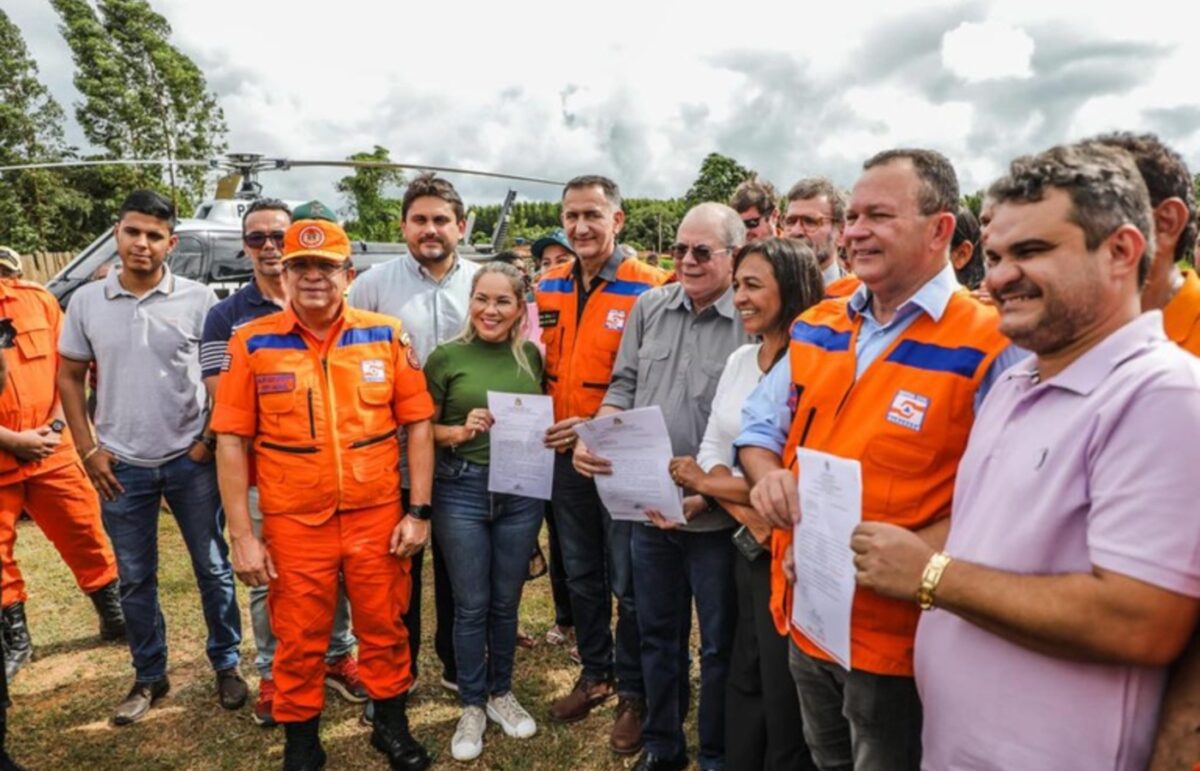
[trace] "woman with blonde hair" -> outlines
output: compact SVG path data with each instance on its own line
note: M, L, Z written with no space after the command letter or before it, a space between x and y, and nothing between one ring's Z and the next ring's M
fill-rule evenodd
M526 738L536 733L536 723L511 692L521 592L542 519L544 501L523 496L491 493L488 488L490 454L488 432L495 421L487 406L487 392L542 394L542 359L536 347L527 340L523 329L526 317L523 276L511 265L495 262L483 265L473 278L467 324L461 335L437 347L425 363L425 376L436 407L434 422L435 443L439 449L433 495L433 532L444 553L455 596L454 650L457 663L459 696L463 711L451 743L451 755L458 760L471 760L481 755L483 734L489 717L511 737Z

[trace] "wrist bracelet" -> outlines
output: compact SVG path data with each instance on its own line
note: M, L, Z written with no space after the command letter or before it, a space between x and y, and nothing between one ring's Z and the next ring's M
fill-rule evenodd
M101 448L98 443L81 455L81 462L84 463L91 457L97 453Z
M934 604L934 594L946 567L950 564L952 558L944 552L937 552L931 556L923 571L920 587L917 592L916 599L922 610L926 611L932 609Z

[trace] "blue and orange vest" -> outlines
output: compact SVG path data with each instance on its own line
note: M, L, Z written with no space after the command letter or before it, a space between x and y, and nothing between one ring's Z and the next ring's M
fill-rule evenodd
M923 312L856 380L856 338L861 327L861 315L850 316L847 298L826 300L805 312L792 325L789 352L792 376L793 421L782 459L787 468L794 468L796 449L801 446L862 462L862 521L882 521L917 530L949 515L957 467L973 423L975 395L986 372L1010 343L997 329L997 311L974 300L965 289L954 293L938 323ZM919 611L915 602L892 600L860 587L856 593L852 610L851 667L883 675L911 676L913 644ZM791 530L773 531L771 608L777 628L813 658L830 659L790 624L792 593L781 570L781 557L792 544Z
M578 288L574 261L549 269L538 283L536 294L542 343L545 347L545 369L548 394L553 397L556 421L571 417L592 417L601 405L609 384L617 352L629 313L637 299L644 292L667 282L667 272L627 257L617 267L614 281L610 282L598 277L582 313L578 307Z

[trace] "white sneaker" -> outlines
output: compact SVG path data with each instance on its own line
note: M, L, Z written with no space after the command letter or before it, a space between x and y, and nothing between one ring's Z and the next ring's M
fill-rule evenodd
M489 700L487 706L487 717L498 724L508 736L515 738L527 738L533 736L537 730L536 723L530 714L522 707L513 694L509 692L501 696L492 696Z
M487 718L483 709L477 706L466 706L458 722L451 744L452 757L456 760L467 761L475 759L482 753L483 745L483 736L487 723Z

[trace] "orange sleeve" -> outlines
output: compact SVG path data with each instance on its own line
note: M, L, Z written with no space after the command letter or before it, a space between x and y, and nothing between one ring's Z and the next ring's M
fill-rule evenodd
M219 377L211 428L216 433L225 433L248 437L254 436L257 430L257 401L254 375L243 336L235 331L228 344L227 363Z
M433 400L428 392L424 375L418 365L415 352L398 326L393 356L394 385L393 410L397 422L403 425L433 418L434 410Z

